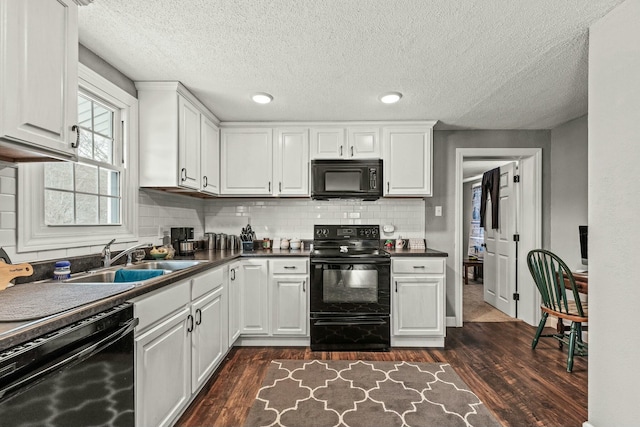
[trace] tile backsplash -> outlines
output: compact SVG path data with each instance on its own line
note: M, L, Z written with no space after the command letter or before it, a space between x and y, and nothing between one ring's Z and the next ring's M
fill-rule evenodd
M239 234L242 227L251 224L258 238L298 237L304 239L313 239L313 224L377 224L381 226L391 224L395 225L395 232L389 235L383 234L381 238L412 237L425 238L425 201L421 199L382 199L371 202L351 200L329 201L315 201L307 199L200 199L153 190L139 189L139 242L161 243L163 232L173 227L194 226L194 236L199 239L207 231ZM102 245L24 253L16 253L17 223L20 219L17 210L17 171L14 166L0 164L0 247L4 247L14 262L25 262L87 255L99 253ZM130 243L114 244L114 251L129 247Z
M298 237L304 239L313 239L313 224L366 224L381 225L392 224L396 227L394 233L382 237L394 238L399 236L424 238L425 230L425 202L421 199L382 199L375 201L339 200L329 201L318 201L303 199L248 199L217 199L205 202L204 231L222 232L230 234L239 234L241 228L250 223L258 238Z

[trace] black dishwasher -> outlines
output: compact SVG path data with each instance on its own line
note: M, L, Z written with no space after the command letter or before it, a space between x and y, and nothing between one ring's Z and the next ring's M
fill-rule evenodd
M133 316L133 305L125 303L0 353L0 426L24 427L31 426L134 426L134 350L133 331L138 322Z

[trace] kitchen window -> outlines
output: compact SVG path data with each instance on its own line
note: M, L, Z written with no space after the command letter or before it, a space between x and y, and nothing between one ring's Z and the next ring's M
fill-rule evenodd
M68 162L48 163L44 165L44 200L45 222L48 226L65 225L111 225L120 223L120 208L121 202L120 191L121 175L124 171L118 166L122 164L121 155L122 138L120 112L116 106L111 105L80 88L78 98L78 123L80 138L78 150L79 161L74 163Z
M137 178L137 135L138 103L136 98L85 66L79 63L78 118L77 123L80 135L77 162L57 162L19 165L18 174L18 231L17 252L27 252L74 247L101 246L114 238L120 242L137 240L138 191Z

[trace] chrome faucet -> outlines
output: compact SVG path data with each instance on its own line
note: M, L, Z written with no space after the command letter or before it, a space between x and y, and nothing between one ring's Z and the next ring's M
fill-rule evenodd
M113 239L108 243L106 244L102 251L101 255L103 259L103 266L108 268L111 264L111 251L110 247L116 240L117 239Z
M114 239L106 245L102 252L104 267L109 267L116 261L122 257L126 255L127 257L127 261L126 265L132 265L132 252L138 249L152 247L152 243L146 243L138 244L129 248L124 250L117 255L113 259L111 256L110 245L116 241Z

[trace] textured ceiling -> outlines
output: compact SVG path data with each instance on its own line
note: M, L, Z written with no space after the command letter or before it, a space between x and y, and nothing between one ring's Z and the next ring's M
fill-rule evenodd
M587 79L588 27L623 0L361 0L236 0L96 0L91 5L79 8L80 42L133 80L180 80L222 121L410 120L440 119L439 128L506 129L547 129L587 113ZM377 96L386 91L401 91L405 96L395 105L380 104ZM268 105L253 104L250 94L260 91L272 94L275 101Z

